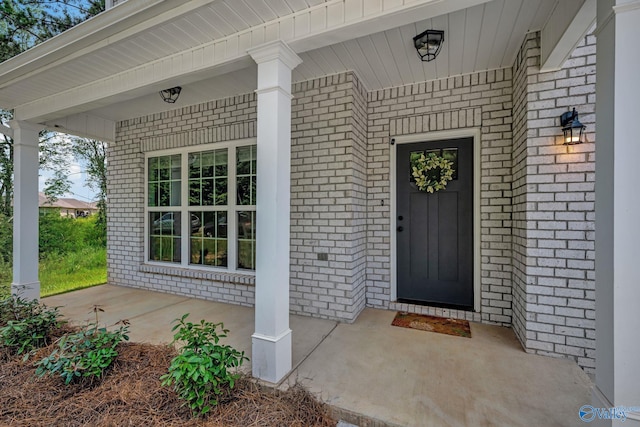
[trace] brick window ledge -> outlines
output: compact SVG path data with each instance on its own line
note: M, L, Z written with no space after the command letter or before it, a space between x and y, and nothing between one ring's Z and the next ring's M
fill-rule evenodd
M141 264L140 268L140 272L197 279L205 280L224 283L239 284L249 286L255 286L255 275L251 274L233 273L224 272L182 268L173 266L167 266L148 264Z

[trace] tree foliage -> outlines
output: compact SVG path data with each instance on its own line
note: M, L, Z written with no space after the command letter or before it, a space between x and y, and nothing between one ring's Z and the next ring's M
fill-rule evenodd
M0 0L0 63L72 27L104 10L104 0Z
M104 10L104 0L0 0L0 62L5 61L99 13ZM47 182L45 192L51 200L69 191L68 171L69 159L75 155L70 145L56 133L43 131L40 135L40 167L55 172ZM12 213L13 185L13 140L6 136L0 134L0 214L10 217ZM6 125L12 117L12 112L0 110L0 122Z

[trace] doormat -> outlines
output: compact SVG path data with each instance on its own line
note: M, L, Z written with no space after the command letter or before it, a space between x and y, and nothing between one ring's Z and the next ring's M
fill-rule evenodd
M462 320L447 318L425 315L416 314L405 312L398 312L391 325L402 327L441 333L451 335L471 338L470 323L466 320Z

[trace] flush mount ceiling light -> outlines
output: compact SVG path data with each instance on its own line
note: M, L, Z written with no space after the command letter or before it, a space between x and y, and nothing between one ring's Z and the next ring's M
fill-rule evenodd
M578 119L578 113L574 107L573 110L566 112L561 115L560 120L564 136L564 145L570 145L579 144L584 142L584 131L586 127Z
M177 100L181 92L181 86L177 86L172 88L161 90L159 93L163 100L164 101L168 103L175 103Z
M429 62L436 58L440 51L444 40L444 31L436 30L427 30L413 38L414 45L422 61Z

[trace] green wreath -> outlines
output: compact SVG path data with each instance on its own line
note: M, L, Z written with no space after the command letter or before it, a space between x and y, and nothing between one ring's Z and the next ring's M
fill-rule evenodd
M454 171L452 168L453 163L434 153L428 153L426 157L424 153L415 161L415 164L412 168L412 175L419 190L424 192L433 193L446 188L447 182L452 180Z

